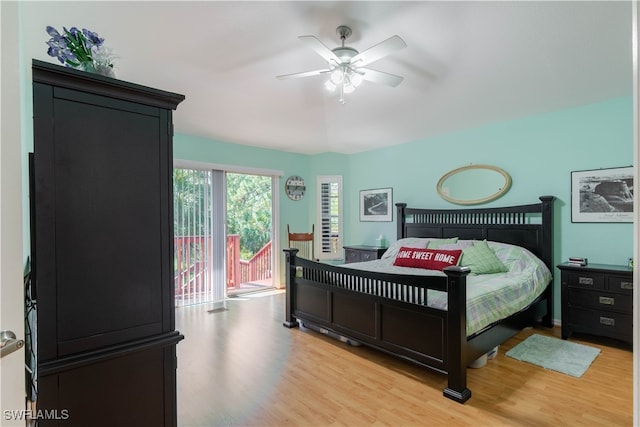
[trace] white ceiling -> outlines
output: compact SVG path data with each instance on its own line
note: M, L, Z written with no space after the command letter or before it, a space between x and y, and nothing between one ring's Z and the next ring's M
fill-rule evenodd
M116 73L120 79L186 95L174 115L176 132L219 141L304 153L338 152L351 153L413 141L458 130L632 94L631 2L592 1L482 2L443 1L275 2L220 1L64 2L22 2L21 6L23 46L27 56L56 63L57 59L46 56L46 25L87 28L98 33L117 56ZM325 76L280 81L274 76L324 68L324 60L298 39L298 35L314 35L331 48L340 45L334 29L343 23L354 30L346 44L362 51L397 33L409 47L371 64L370 68L406 77L396 89L365 81L342 105L323 86Z

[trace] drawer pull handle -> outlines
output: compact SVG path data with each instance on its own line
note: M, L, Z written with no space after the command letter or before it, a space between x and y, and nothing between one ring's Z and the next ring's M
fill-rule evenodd
M609 305L614 305L615 301L615 298L611 297L609 297L599 296L599 302L600 304Z
M615 326L615 319L611 318L604 317L600 317L600 323L607 326Z
M584 285L593 285L594 283L594 279L591 277L579 277L579 284Z
M620 288L623 289L628 290L632 290L633 288L633 282L621 281L620 284Z

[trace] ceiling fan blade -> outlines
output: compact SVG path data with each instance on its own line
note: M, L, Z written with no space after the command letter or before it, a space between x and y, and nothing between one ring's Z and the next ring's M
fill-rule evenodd
M384 57L407 46L403 39L396 35L389 38L354 56L351 60L351 64L359 67L367 65Z
M305 77L309 77L318 75L328 73L332 71L331 69L320 69L322 70L317 70L305 72L289 74L276 76L276 78L281 79L298 78Z
M356 68L357 72L362 74L364 79L373 82L383 84L394 87L398 86L404 79L404 77L392 74L374 70L365 68Z
M329 48L325 45L318 39L315 36L310 35L306 36L299 36L298 38L304 42L315 51L328 62L331 63L333 60L335 64L340 64L341 62L340 58Z

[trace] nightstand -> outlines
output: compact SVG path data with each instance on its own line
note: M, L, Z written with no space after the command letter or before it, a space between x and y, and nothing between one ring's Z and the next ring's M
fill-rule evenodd
M356 245L354 246L344 246L345 252L345 263L350 263L368 261L378 259L383 255L387 248L383 248L374 246Z
M582 267L566 263L557 265L561 272L562 320L562 338L567 339L572 332L576 332L608 337L631 343L633 342L633 287L632 269L626 266L599 264L591 264Z

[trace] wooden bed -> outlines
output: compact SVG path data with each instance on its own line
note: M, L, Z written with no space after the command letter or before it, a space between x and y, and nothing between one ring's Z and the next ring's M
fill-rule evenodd
M552 327L552 279L541 295L528 307L467 337L466 285L469 268L457 267L445 267L446 277L431 277L369 272L307 260L296 256L297 249L286 249L286 313L284 326L291 328L301 324L314 326L446 374L448 382L443 395L463 404L471 396L466 377L467 365L520 331L541 319L544 326ZM542 196L539 203L511 207L458 209L453 210L408 208L404 203L396 203L398 239L409 237L457 238L472 240L488 240L516 245L526 248L543 261L553 273L552 246L553 196ZM446 311L434 309L422 304L414 296L427 289L447 292L448 307Z

